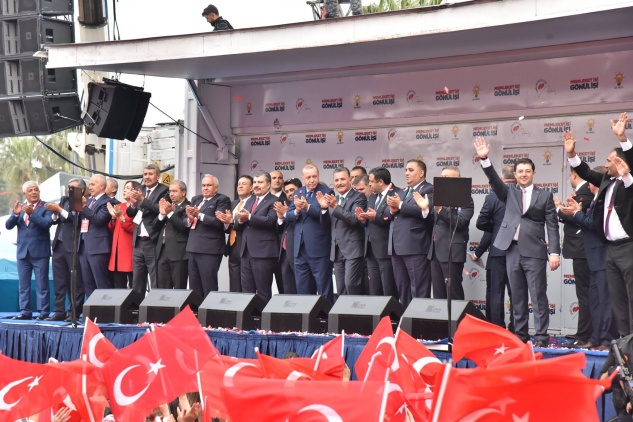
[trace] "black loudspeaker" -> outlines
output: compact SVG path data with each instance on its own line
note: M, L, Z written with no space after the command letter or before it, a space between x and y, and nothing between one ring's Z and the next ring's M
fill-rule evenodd
M80 125L81 112L77 94L65 94L55 96L45 97L39 96L20 99L0 100L0 137L39 135L46 135Z
M448 337L447 308L447 303L445 299L434 299L414 298L401 317L400 328L412 336L417 339L432 340L444 339ZM475 305L468 301L462 300L453 300L451 303L451 327L453 334L459 324L466 314L480 319L485 320L485 316L482 313Z
M255 330L261 328L261 318L262 312L266 305L266 301L256 294L246 293L210 292L199 307L198 312L198 319L203 327L212 326L210 327L234 328L245 330Z
M145 92L140 88L108 80L106 83L88 83L88 103L85 115L83 119L88 128L99 137L135 141L141 128L148 107L151 94Z
M279 294L272 297L262 312L262 329L277 332L284 332L288 331L318 333L325 333L327 329L327 323L328 313L332 307L330 303L320 295L307 295Z
M0 15L3 17L33 14L39 14L51 16L72 15L73 13L73 4L72 0L1 0Z
M36 58L19 60L21 91L22 94L48 94L66 92L76 92L77 88L76 81L76 74L74 69L46 69L43 61Z
M29 56L40 50L41 45L53 44L70 43L74 42L74 31L72 22L38 16L30 16L13 19L5 19L0 22L1 29L0 36L2 42L0 43L1 55L6 56L13 56L18 55Z
M98 323L109 323L132 324L137 322L137 312L142 299L140 295L134 290L122 289L96 289L86 301L83 307L83 311L84 319L89 318L94 321L96 319Z
M364 335L371 335L375 328L383 317L388 316L394 321L399 321L405 309L403 305L397 300L390 296L355 296L341 295L337 300L329 313L328 320L328 333L339 333L343 330L347 333L354 333Z
M191 290L179 289L152 289L141 303L139 307L139 322L158 323L166 323L178 314L184 308L188 305L195 314L203 300L198 293Z

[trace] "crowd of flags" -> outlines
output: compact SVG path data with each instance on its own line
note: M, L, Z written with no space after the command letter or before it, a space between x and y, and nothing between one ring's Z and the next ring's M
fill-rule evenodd
M39 422L48 422L61 406L71 409L71 421L101 422L106 407L110 408L117 421L140 422L157 406L188 392L199 392L205 422L215 417L237 422L318 421L433 421L468 422L568 420L599 421L595 400L610 386L613 377L602 380L589 379L581 372L585 365L585 354L577 353L546 359L534 352L531 343L525 344L507 330L466 315L454 335L453 361L467 358L477 364L477 368L463 369L441 361L421 343L399 328L394 335L390 318L382 318L354 365L357 380L343 381L345 338L343 333L319 348L311 358L279 359L258 353L256 359L240 359L221 355L190 309L186 308L167 324L149 329L141 338L127 347L116 349L90 320L86 321L80 359L70 362L28 363L0 355L0 420L10 421L39 414Z

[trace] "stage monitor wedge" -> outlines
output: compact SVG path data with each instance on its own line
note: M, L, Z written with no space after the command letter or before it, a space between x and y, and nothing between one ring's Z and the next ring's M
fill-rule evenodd
M256 294L248 293L214 292L210 292L206 297L200 306L198 312L198 319L203 327L210 326L214 328L220 327L229 329L234 328L242 330L256 330L261 328L261 318L262 312L266 305L266 301Z
M139 307L139 323L167 323L188 305L194 313L197 313L199 307L202 302L202 298L198 293L191 290L181 289L152 289L141 303Z
M328 316L328 332L333 333L339 333L343 330L347 333L352 334L371 335L378 324L383 317L389 316L391 320L397 323L400 319L405 309L403 305L397 300L390 296L365 296L343 295L338 297Z
M433 340L443 339L448 337L448 327L447 318L448 312L446 299L436 299L414 298L409 305L402 316L399 327L416 339ZM464 300L453 300L451 303L451 322L452 332L454 333L459 323L464 317L467 314L480 319L485 320L484 314L471 302Z
M86 301L83 307L84 322L87 317L98 323L109 323L132 324L137 323L137 314L142 298L136 291L127 289L96 289Z
M279 294L273 296L263 310L261 323L262 329L275 332L286 332L291 331L296 332L325 333L327 330L327 322L328 314L332 306L326 299L319 295L309 295Z

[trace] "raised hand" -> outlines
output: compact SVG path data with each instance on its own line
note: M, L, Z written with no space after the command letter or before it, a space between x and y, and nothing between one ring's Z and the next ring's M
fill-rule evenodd
M418 206L422 211L427 211L429 207L429 203L428 194L426 194L423 196L419 193L418 192L414 192L413 197L414 200Z
M279 219L284 219L287 211L288 211L288 204L287 206L285 202L274 202L273 207L276 212Z
M562 206L563 204L561 200L558 196L555 196L554 199L555 207L558 208Z
M14 214L18 215L22 210L22 206L20 202L19 201L15 201L17 202L14 205L13 210Z
M107 206L108 211L113 218L117 216L116 212L113 205L109 202L108 201Z
M568 155L568 157L572 158L576 155L575 152L575 145L576 141L574 138L573 132L571 131L565 131L563 134L564 142L564 146L565 150Z
M241 224L245 223L249 220L250 212L243 208L240 212L236 214L236 217Z
M490 146L483 137L476 137L473 143L477 154L480 159L483 159L488 157L490 150Z
M614 133L618 138L619 142L626 142L627 138L625 134L625 130L627 121L627 113L626 112L622 113L616 123L614 120L610 120L611 126Z
M220 221L225 224L230 224L232 221L232 214L230 210L225 211L227 212L216 211L215 214L216 218Z
M366 217L364 212L361 207L357 207L354 211L356 217L358 221L362 222L366 221L367 217Z
M364 216L367 220L372 221L375 219L377 214L375 210L371 208L368 208L366 212L363 213Z
M385 199L388 206L391 208L392 212L399 209L401 201L399 195L395 195L391 196L388 195Z
M54 202L50 202L45 204L44 205L45 209L54 213L60 214L58 213L60 213L62 209L59 205L59 204Z
M324 209L328 208L330 206L330 202L328 197L332 195L322 195L321 192L317 192L317 200L321 208Z
M630 168L626 162L619 157L615 156L613 160L618 172L619 176L624 177L626 177L630 172Z
M61 407L55 414L52 419L52 422L66 422L70 420L71 414L71 410L67 407Z
M34 209L32 205L30 204L25 204L27 205L23 205L22 208L23 211L30 216L33 213Z

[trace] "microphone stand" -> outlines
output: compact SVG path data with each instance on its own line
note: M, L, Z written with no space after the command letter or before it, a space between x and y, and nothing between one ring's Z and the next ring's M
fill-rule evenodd
M79 218L79 213L74 211L70 211L73 213L73 225L72 242L73 246L71 254L71 325L73 328L77 328L76 299L77 293L77 256L78 254L77 229Z
M455 210L455 207L448 207L449 213L449 232L452 235L449 237L448 258L448 263L447 276L445 280L447 293L447 321L448 331L447 329L448 336L447 340L448 344L448 352L452 351L453 332L452 317L452 276L451 272L452 264L452 243L455 233L453 227L453 214Z

